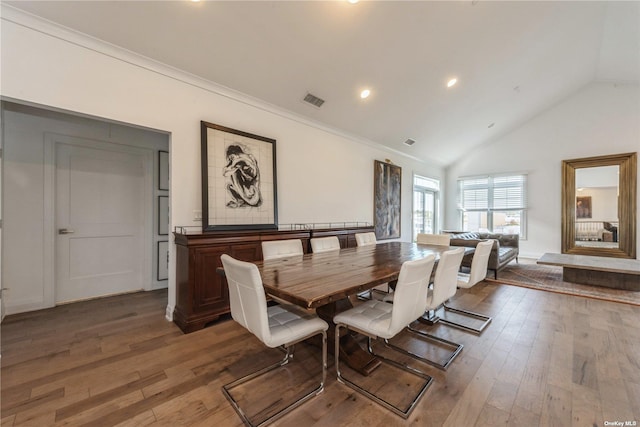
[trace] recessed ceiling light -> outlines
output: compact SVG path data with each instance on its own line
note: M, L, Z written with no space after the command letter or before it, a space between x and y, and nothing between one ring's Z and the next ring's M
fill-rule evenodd
M451 87L455 85L457 82L457 78L454 78L450 79L447 83L447 87Z
M371 92L369 89L365 89L360 93L360 97L363 99L365 99L370 96Z
M354 4L358 3L358 1L360 0L346 0L349 2L347 3Z

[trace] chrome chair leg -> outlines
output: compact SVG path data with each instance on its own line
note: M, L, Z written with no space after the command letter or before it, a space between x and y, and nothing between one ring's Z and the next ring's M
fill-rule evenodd
M446 370L449 366L462 350L464 346L460 344L427 333L417 329L416 329L410 325L405 329L420 338L445 346L451 349L450 354L440 362L432 360L394 344L393 344L388 340L384 340L385 345L399 352L410 356L424 362L443 370ZM430 315L430 317L423 321L433 324L438 322L442 322L442 319L436 316Z
M429 310L421 317L417 319L419 322L432 326L439 322L441 319L435 314L436 310Z
M492 321L492 317L487 316L482 314L460 309L449 306L445 302L444 306L444 310L460 314L477 319L484 321L481 326L477 328L470 327L470 326L451 321L443 318L440 319L440 322L456 328L461 329L465 331L477 334L481 334L488 325Z
M320 385L310 392L299 398L291 404L262 421L254 424L245 413L236 400L232 397L231 392L232 389L262 375L288 364L293 357L293 352L294 344L305 340L319 333L314 333L286 346L285 356L278 362L247 375L223 386L222 389L223 393L246 425L252 427L260 427L272 422L290 412L311 398L319 394L324 390L324 386L326 382L327 360L327 335L325 331L322 331L322 379Z
M374 294L378 294L378 295L383 297L392 293L394 287L398 280L394 280L387 283L387 291L381 289L373 288L363 292L357 294L357 298L362 301L368 301L374 299Z
M356 329L352 328L357 332L367 336L368 341L367 349L369 353L379 358L381 361L392 365L424 380L424 383L407 408L403 409L398 407L365 389L342 375L339 363L339 351L335 351L335 364L338 381L361 393L370 399L400 416L406 419L410 414L420 399L425 393L433 381L432 377L418 370L405 365L391 359L386 358L373 352L372 343L372 337L365 333ZM339 348L340 342L340 336L339 331L340 327L344 327L348 330L351 328L337 323L335 331L335 349Z

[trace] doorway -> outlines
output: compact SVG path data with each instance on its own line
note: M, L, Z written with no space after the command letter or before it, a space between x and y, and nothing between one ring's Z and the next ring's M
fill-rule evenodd
M429 234L437 233L439 214L439 181L437 180L417 175L414 175L413 196L413 241L415 241L418 234L424 233Z
M168 208L160 215L159 200L170 201L168 188L159 185L159 153L169 153L169 134L11 102L2 102L2 136L4 148L2 163L2 285L5 290L2 296L7 315L51 307L57 304L126 292L166 288L169 280L157 274L160 258L166 263L166 254L160 257L158 248L168 240Z

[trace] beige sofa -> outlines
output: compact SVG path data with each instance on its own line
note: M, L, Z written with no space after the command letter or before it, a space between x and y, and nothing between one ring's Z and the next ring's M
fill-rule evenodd
M450 246L458 246L475 247L478 242L492 239L494 242L488 263L488 269L493 270L496 280L498 276L498 271L502 270L508 263L515 259L517 263L519 252L519 235L515 234L487 233L477 232L465 232L467 233L451 234ZM468 254L463 258L462 267L470 267L472 262L473 254Z

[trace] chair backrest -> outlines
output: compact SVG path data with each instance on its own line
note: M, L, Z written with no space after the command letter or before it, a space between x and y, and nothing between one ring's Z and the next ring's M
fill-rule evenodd
M427 234L421 233L417 235L416 240L418 244L427 244L436 245L449 246L450 244L451 234Z
M289 240L263 241L262 244L263 259L266 260L276 259L285 257L303 255L302 241L299 239L293 239Z
M271 336L268 319L266 298L260 274L256 265L252 263L237 260L226 254L222 254L221 259L228 285L231 315L233 319L252 333L262 341L265 342L269 340Z
M374 232L368 232L366 233L357 233L355 234L356 242L358 247L362 246L366 246L373 245L377 244L377 240Z
M447 251L441 254L436 271L433 286L433 297L431 303L432 309L447 301L447 300L455 295L457 288L457 274L461 264L465 249L461 247L456 249Z
M470 287L485 279L487 272L487 268L489 259L494 242L491 240L479 242L473 255L470 273L467 287Z
M311 248L313 253L318 253L332 251L340 250L340 245L339 240L337 236L331 236L327 237L314 238L310 239Z
M394 294L392 314L389 332L394 335L398 333L405 327L418 318L423 315L426 309L428 286L435 259L435 255L430 255L425 258L403 263L399 275Z

